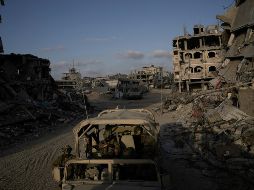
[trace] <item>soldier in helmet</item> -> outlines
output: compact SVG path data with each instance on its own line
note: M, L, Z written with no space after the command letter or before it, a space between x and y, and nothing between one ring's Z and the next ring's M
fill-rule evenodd
M69 160L74 158L74 155L71 154L72 149L70 145L67 145L63 148L62 149L63 154L56 159L53 164L54 167L64 167L66 162Z
M70 145L66 145L63 149L62 147L62 153L63 151L62 155L59 156L53 163L53 167L59 167L60 169L60 178L63 179L64 173L64 169L65 163L69 160L74 158L74 155L71 154L72 149ZM62 182L59 182L59 187L60 187Z

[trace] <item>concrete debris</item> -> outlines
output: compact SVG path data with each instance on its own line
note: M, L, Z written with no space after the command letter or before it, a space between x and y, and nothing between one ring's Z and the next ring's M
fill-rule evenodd
M40 136L47 131L51 131L62 123L70 122L77 118L77 116L82 115L85 113L83 106L89 106L87 101L83 102L85 97L75 93L74 92L69 96L59 91L54 80L50 75L50 63L48 60L39 58L32 55L20 55L14 54L6 55L0 55L0 84L1 82L0 91L0 149L5 148L10 145L23 142Z
M223 169L234 175L240 175L246 180L252 183L254 176L250 170L254 165L254 118L245 113L236 107L232 105L234 103L229 99L227 99L226 92L228 91L221 91L220 93L212 94L205 96L194 94L187 96L187 99L193 99L193 103L184 103L181 99L182 94L172 94L164 103L164 107L173 110L170 114L174 114L178 116L180 124L169 125L164 134L174 140L175 146L185 147L187 146L191 148L193 155L198 154L201 159L219 170ZM204 175L208 175L205 169L204 171ZM223 102L220 97L225 97ZM181 108L173 109L180 105Z
M222 46L226 47L225 62L228 64L222 64L220 67L219 75L223 77L227 83L244 82L249 82L253 80L254 76L253 63L254 51L253 41L254 37L253 30L252 26L254 22L252 14L254 2L251 0L239 1L232 5L224 15L218 15L217 18L221 20L223 29L224 29L223 38L227 39Z

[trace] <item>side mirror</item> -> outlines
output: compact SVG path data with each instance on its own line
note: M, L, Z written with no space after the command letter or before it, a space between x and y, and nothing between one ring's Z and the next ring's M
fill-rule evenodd
M172 186L170 175L166 174L161 174L163 175L160 175L162 187L162 189L166 190L171 188L171 184Z
M62 176L63 168L59 167L54 167L52 171L53 180L57 182L60 182L62 180Z

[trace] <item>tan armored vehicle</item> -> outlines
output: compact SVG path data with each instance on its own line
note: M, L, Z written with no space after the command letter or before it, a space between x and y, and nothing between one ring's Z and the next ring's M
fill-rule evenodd
M75 138L75 155L79 158L92 158L96 159L101 158L152 158L156 155L157 145L158 123L156 123L154 116L151 112L145 109L113 109L111 110L106 110L99 113L97 117L84 120L75 126L73 130Z
M61 181L61 186L62 190L89 190L91 189L96 190L105 189L120 190L118 189L125 190L131 189L133 190L146 189L153 190L157 190L161 189L161 185L160 176L156 164L152 160L142 159L98 159L84 160L74 159L69 161L65 164L64 171L64 175L61 180L59 168L55 168L53 175L54 179L59 182Z
M70 154L71 148L67 146L67 152L64 156L60 157L60 164L54 165L53 174L54 179L60 183L62 189L150 189L161 189L160 176L158 172L156 164L153 160L156 155L157 147L158 123L156 123L154 116L151 112L145 109L113 109L100 112L97 117L84 120L77 124L73 129L75 140L75 152L74 156Z

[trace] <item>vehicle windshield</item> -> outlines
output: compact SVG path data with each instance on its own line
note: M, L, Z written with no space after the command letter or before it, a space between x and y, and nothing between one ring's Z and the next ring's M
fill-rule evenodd
M132 181L158 181L157 172L154 164L114 164L113 167L113 180L118 181L127 181L125 180Z
M81 181L79 180L88 181L106 181L110 180L110 178L108 170L108 164L88 164L72 163L74 164L69 164L66 168L66 180L71 181Z
M153 155L155 141L154 137L149 134L150 131L147 131L145 126L141 125L132 125L122 124L120 125L92 125L90 129L79 139L79 149L80 157L83 158L95 159L102 158L146 158L150 157L152 153Z

